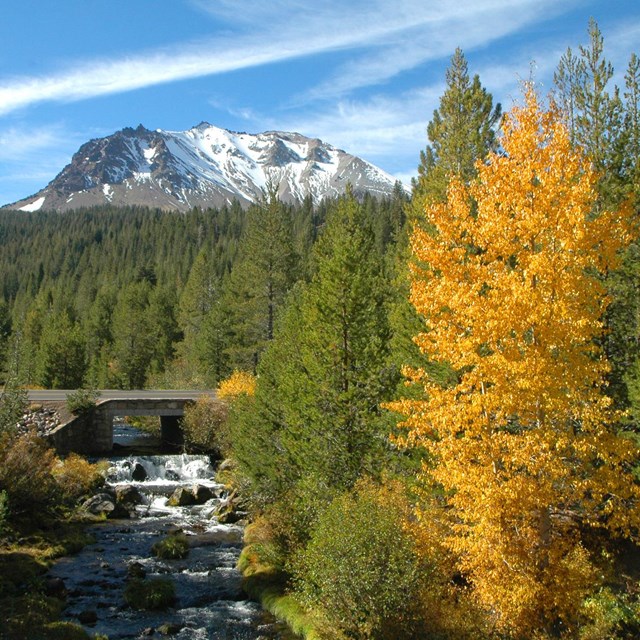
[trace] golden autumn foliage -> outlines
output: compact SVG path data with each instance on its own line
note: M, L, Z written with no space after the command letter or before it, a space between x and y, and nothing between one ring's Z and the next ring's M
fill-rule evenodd
M79 454L71 453L63 460L59 460L52 466L51 471L56 482L64 499L71 502L84 496L95 490L103 483L104 479L101 472L105 470L105 464L92 464Z
M527 638L554 625L571 634L581 603L597 582L593 565L578 532L588 526L604 527L615 535L627 535L640 524L637 506L640 493L627 470L638 452L611 428L617 417L602 390L609 367L597 342L608 300L600 275L616 265L616 255L629 240L630 207L593 216L596 178L586 158L572 144L555 105L543 111L533 90L527 88L524 106L513 108L503 123L502 150L478 165L478 177L468 187L453 178L446 203L426 208L431 231L416 229L412 238L414 256L411 301L426 320L426 329L414 339L432 362L448 363L457 374L455 382L445 387L432 382L423 370L406 371L407 377L424 385L425 400L404 400L395 405L405 416L406 444L425 448L424 480L444 489L444 510L425 509L421 514L424 531L443 531L441 542L470 584L479 604L489 612L498 630Z
M220 383L216 394L220 398L232 399L241 394L252 396L255 394L256 378L253 374L243 371L236 370L226 379Z

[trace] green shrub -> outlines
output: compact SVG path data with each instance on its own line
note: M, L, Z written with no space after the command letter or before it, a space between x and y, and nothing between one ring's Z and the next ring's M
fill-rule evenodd
M28 408L28 395L26 390L19 387L15 379L13 377L5 383L0 396L0 433L14 433L19 420L26 412Z
M177 534L173 535L170 535L162 540L155 543L152 547L152 553L159 558L166 559L181 559L186 557L189 552L189 546L187 538L184 534Z
M60 615L63 604L55 598L49 598L35 592L19 597L13 597L0 600L0 639L5 640L21 640L49 637L44 635L44 628Z
M161 437L161 422L159 416L124 416L124 422L134 428L157 437Z
M5 490L0 491L0 536L2 536L8 525L9 515L9 505L8 496Z
M640 630L640 603L635 599L624 593L616 593L609 588L603 588L584 601L581 612L583 618L581 622L578 636L580 640L599 640L603 638L626 638L637 637Z
M40 516L44 508L55 505L59 496L58 487L52 475L52 469L57 460L53 451L42 438L38 437L35 433L31 432L15 438L5 435L0 438L0 490L5 491L11 506L12 515L30 514Z
M135 609L144 610L159 610L168 608L175 602L175 588L174 584L171 580L164 578L157 578L145 580L134 579L129 582L124 593L124 598L128 605Z
M213 453L219 456L225 456L229 448L226 424L228 411L226 403L212 399L207 396L201 396L194 404L186 406L182 423L182 428L186 446L188 450L207 452Z
M420 622L424 614L421 597L430 573L429 567L421 566L412 537L405 530L409 509L401 489L379 487L370 482L360 482L354 491L340 496L322 513L312 533L310 542L298 558L293 558L293 571L298 594L303 604L318 611L335 630L351 638L390 640L401 637L421 637Z
M66 396L66 404L69 411L76 415L87 413L95 408L100 393L94 389L82 388L71 393Z

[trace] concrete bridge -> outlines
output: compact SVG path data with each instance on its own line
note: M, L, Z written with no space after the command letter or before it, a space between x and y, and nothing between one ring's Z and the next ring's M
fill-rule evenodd
M161 424L161 435L163 447L168 450L178 450L183 443L181 420L184 414L185 407L195 402L197 398L205 394L214 398L213 392L193 391L148 391L101 391L96 408L87 414L76 416L67 422L60 425L47 436L59 453L106 454L113 450L113 419L119 416L159 416ZM59 402L66 399L67 391L29 391L30 402Z

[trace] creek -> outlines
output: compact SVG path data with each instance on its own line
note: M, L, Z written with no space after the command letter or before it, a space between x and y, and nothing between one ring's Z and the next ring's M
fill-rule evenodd
M61 559L52 568L48 576L62 579L67 592L66 607L63 617L74 622L83 621L89 634L105 634L112 640L127 638L166 638L167 631L178 640L269 640L286 638L284 630L243 594L241 576L235 567L242 547L242 526L238 524L221 524L214 515L219 504L227 498L225 488L214 480L215 471L208 456L180 455L148 455L145 450L155 448L152 440L122 424L116 429L115 442L120 445L119 456L111 458L107 484L113 488L131 485L137 489L143 499L129 519L111 520L89 527L95 541L74 556ZM124 592L132 573L132 567L148 579L169 578L174 582L177 599L173 607L162 611L141 611L130 608L125 602ZM190 549L186 559L163 560L153 556L151 549L153 544L179 529L188 537ZM192 488L195 484L207 488L215 495L203 504L173 507L167 505L168 498L179 487Z

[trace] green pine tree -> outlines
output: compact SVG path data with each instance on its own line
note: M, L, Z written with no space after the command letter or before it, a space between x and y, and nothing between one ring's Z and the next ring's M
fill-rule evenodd
M575 56L570 48L561 58L555 76L557 99L564 112L574 142L580 146L589 157L598 173L598 199L594 207L595 213L603 209L615 207L637 189L637 173L640 132L638 128L638 107L639 65L637 56L632 55L625 79L626 89L622 98L618 87L609 88L615 70L604 54L604 40L596 22L591 20L588 28L589 44L579 47L579 56ZM623 256L621 266L607 276L607 285L612 301L607 310L604 346L612 368L609 378L608 391L620 408L630 407L636 421L640 416L640 395L636 390L640 388L640 306L638 302L640 291L640 249L636 241L628 247Z
M640 196L640 59L634 52L631 56L625 76L625 90L624 94L625 104L624 128L627 134L627 150L626 154L628 179L630 183L632 192L636 195L636 201Z
M290 221L287 208L278 200L276 190L269 186L261 205L250 208L247 214L247 225L240 243L240 254L229 277L224 281L224 291L221 303L228 320L229 332L227 354L231 367L254 372L260 356L267 344L273 337L276 318L286 296L296 278L295 269L297 259L293 249Z
M39 345L37 360L37 379L39 384L45 388L60 389L75 389L82 386L86 370L87 361L85 340L80 326L72 321L67 311L50 314L44 325Z
M431 368L432 374L443 381L449 372L441 367L430 367L414 343L412 338L420 331L423 321L409 302L409 263L411 259L409 236L412 224L424 224L424 209L428 202L445 200L450 177L454 174L468 183L476 174L476 163L497 147L496 129L501 117L501 107L498 103L494 108L492 95L482 86L478 74L470 79L466 60L461 49L457 47L446 73L446 88L440 99L440 103L427 127L428 143L425 151L421 152L417 178L413 182L412 199L408 211L408 222L397 235L397 241L395 246L393 286L394 297L391 303L390 319L393 330L390 361L396 369L404 365ZM402 394L408 390L403 386Z
M339 490L351 487L362 474L378 475L388 454L388 426L379 404L389 397L396 380L385 364L388 351L389 329L386 314L387 285L383 277L371 223L354 197L350 194L341 199L330 216L314 250L316 270L309 284L299 286L292 295L275 339L269 346L260 364L255 400L233 428L233 441L241 467L252 482L253 493L265 501L273 500L296 487L304 486L306 495L320 495L327 489Z
M482 86L478 74L470 79L466 60L461 49L457 47L446 73L446 88L427 128L429 142L425 151L421 153L417 179L413 182L413 195L414 211L421 218L425 198L441 201L445 199L449 176L456 175L467 181L476 174L475 163L495 147L496 141L495 129L501 117L501 108L499 104L494 107L491 94Z
M112 351L113 361L112 379L114 384L121 388L136 389L144 388L154 355L155 346L150 317L147 311L151 285L145 280L126 285L120 292L113 313L113 328L114 342Z
M624 109L618 88L614 87L611 93L608 87L614 73L613 65L604 57L604 39L596 22L592 18L588 26L589 44L579 46L579 56L575 56L569 47L561 59L554 77L559 104L564 108L566 120L575 143L581 146L589 156L600 176L599 187L600 199L596 207L616 206L625 195L624 174L626 147L626 134L624 126Z

